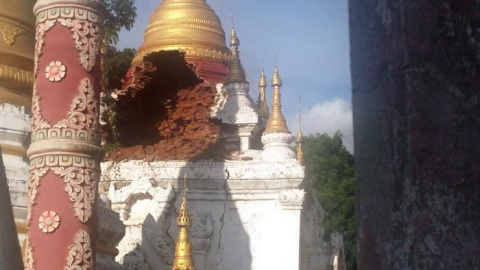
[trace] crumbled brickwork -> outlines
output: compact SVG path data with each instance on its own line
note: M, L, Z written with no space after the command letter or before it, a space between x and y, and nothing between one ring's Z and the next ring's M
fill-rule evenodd
M118 99L116 103L116 124L119 135L119 141L122 147L107 154L106 158L113 161L128 160L143 160L147 161L164 160L181 160L204 159L222 160L226 154L223 144L219 139L220 130L231 128L210 117L210 111L214 103L216 90L214 86L198 78L189 64L185 61L182 53L174 51L153 53L145 57L142 63L132 68L124 82L125 86L118 94Z

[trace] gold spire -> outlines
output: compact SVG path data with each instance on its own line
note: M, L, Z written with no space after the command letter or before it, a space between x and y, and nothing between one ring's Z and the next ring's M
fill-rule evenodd
M223 63L227 65L229 57L229 50L225 43L225 33L223 29L219 18L205 0L164 0L157 8L152 15L148 26L145 32L143 45L139 47L137 56L133 62L136 63L140 62L144 55L153 52L164 50L179 50L186 53L186 58L204 59Z
M282 86L282 82L279 74L277 66L275 66L274 73L272 80L272 85L274 89L272 105L272 113L269 119L265 130L265 134L276 133L286 133L290 134L291 133L288 128L286 122L285 118L282 113L281 108L281 98L280 87Z
M235 31L235 27L232 27L231 32L230 43L232 50L232 56L229 65L229 71L227 76L225 80L225 84L236 83L247 83L245 73L241 64L238 47L239 47L240 43Z
M266 77L264 73L264 71L262 68L260 79L258 84L259 88L259 95L257 103L257 106L259 110L260 117L264 119L268 119L269 115L269 109L267 104L266 99L265 91L267 86L267 82Z
M178 216L176 223L179 228L176 245L174 261L172 266L172 270L195 270L194 264L192 256L192 251L191 244L189 240L189 233L188 229L192 226L192 221L188 213L186 193L187 189L186 182L186 173L184 176L184 192Z
M303 141L303 134L301 124L301 119L300 100L300 96L299 98L299 124L297 136L296 140L297 144L297 159L302 165L304 164L303 151L302 143Z

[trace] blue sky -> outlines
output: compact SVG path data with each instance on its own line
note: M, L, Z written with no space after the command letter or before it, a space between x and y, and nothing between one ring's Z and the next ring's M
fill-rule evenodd
M288 120L290 130L295 133L297 128L297 100L300 95L302 99L303 125L305 133L326 132L331 134L339 129L343 132L346 146L352 151L351 94L348 26L348 0L208 0L207 1L220 18L228 39L232 13L236 30L241 43L240 47L241 59L250 83L250 95L256 99L258 94L257 84L263 59L263 66L268 79L272 76L274 64L274 47L277 47L277 63L283 82L282 93L283 111ZM137 18L134 27L130 32L122 31L120 37L119 48L128 47L138 48L143 41L143 33L154 10L162 0L137 0ZM269 104L271 99L271 87L267 92Z

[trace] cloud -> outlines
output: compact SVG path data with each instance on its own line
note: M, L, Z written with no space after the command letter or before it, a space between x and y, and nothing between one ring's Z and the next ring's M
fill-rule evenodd
M331 137L336 131L340 130L343 135L343 141L348 150L353 154L353 128L351 104L343 99L339 98L335 98L332 100L318 103L313 106L302 113L302 128L304 135L319 133L328 133ZM289 126L298 128L298 116L289 117ZM297 129L292 129L295 133Z

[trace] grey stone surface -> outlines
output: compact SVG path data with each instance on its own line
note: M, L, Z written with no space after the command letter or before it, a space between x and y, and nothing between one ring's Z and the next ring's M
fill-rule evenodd
M11 270L24 270L23 265L15 224L9 192L3 159L0 152L0 269Z
M386 269L390 270L403 269L480 269L480 108L479 104L480 80L479 54L480 50L480 2L472 0L457 1L451 0L420 1L350 0L351 59L357 188L357 212L359 259L359 270Z

